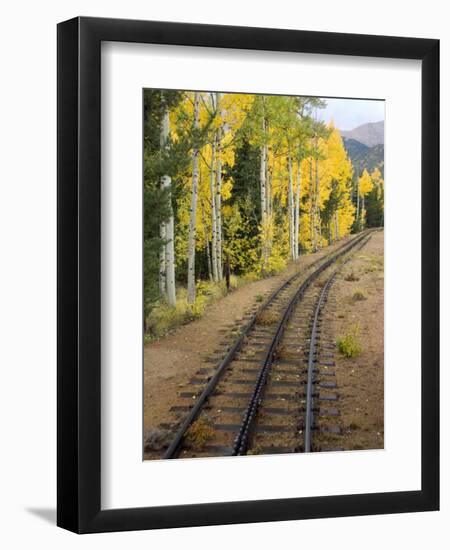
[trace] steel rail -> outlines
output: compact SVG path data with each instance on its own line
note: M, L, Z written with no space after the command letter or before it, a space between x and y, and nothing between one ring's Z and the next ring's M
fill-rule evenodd
M335 254L326 261L305 280L296 292L286 308L265 357L256 382L238 434L234 442L232 454L233 456L246 454L250 437L251 431L261 400L263 390L276 352L285 330L287 324L294 308L312 282L325 270L329 267L341 257L352 249L367 237L367 231L342 247L337 254Z
M186 432L195 420L211 395L222 377L226 369L242 346L245 339L254 326L256 322L257 315L269 306L283 290L306 271L312 268L321 262L340 255L340 251L347 248L350 244L359 242L366 232L357 236L349 242L343 243L334 251L316 260L306 267L289 278L277 289L272 294L251 318L235 341L233 345L222 359L215 372L197 399L195 404L185 418L171 443L162 456L163 459L174 459L177 455Z
M338 272L351 258L349 257L339 268L334 271L325 284L321 292L315 309L313 323L310 336L310 344L308 358L306 391L305 416L305 423L304 446L303 452L307 453L311 452L312 442L312 431L314 422L313 399L314 366L317 347L317 332L320 315L330 289ZM365 240L364 238L358 247L358 251L371 239L370 233Z
M311 330L307 372L306 397L306 401L304 445L304 452L311 452L311 433L314 419L313 418L313 373L317 342L317 331L320 314L328 292L335 277L338 270L336 270L327 281L322 290L317 304L315 310L313 324Z

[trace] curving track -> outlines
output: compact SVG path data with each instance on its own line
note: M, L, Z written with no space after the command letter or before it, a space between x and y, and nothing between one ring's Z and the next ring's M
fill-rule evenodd
M174 407L180 412L188 412L162 458L301 452L316 450L313 446L313 434L316 429L337 431L337 425L318 424L317 419L337 416L338 410L330 406L336 399L332 355L334 344L321 338L321 317L333 279L343 260L348 261L351 252L362 247L370 237L370 232L364 232L329 255L316 261L307 270L296 274L282 285L247 323L209 379L200 395L194 395L196 404ZM186 434L197 419L203 419L210 432L207 443L199 449L192 448L186 440Z

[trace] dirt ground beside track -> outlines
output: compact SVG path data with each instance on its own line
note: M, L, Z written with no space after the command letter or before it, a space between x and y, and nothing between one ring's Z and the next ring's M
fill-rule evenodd
M332 315L326 314L323 325L325 332L330 333L335 341L357 326L359 330L358 340L363 350L354 358L345 358L337 349L335 355L336 367L335 367L339 398L337 404L340 414L338 422L342 431L341 435L320 434L316 440L326 447L350 450L383 448L384 444L384 232L380 231L373 234L366 246L356 253L351 261L343 267L331 289L329 301L335 304L335 311Z

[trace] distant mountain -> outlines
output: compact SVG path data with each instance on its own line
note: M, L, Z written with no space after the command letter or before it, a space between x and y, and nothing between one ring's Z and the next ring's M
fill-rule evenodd
M382 144L384 145L384 121L380 121L373 123L367 123L348 131L341 131L342 137L349 139L355 140L369 147Z
M359 141L354 139L344 137L343 140L345 148L351 160L355 170L355 174L359 176L365 167L370 173L377 165L384 176L384 144L377 144L371 147L370 147Z

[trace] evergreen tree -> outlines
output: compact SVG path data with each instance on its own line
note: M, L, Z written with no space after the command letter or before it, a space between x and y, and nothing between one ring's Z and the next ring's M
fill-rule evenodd
M173 211L176 197L172 191L174 185L186 162L186 148L182 141L175 146L167 129L163 129L168 122L168 112L178 104L183 96L181 92L169 90L149 90L145 89L143 98L144 118L144 186L143 190L144 212L144 230L143 234L144 248L144 320L158 299L166 297L167 284L161 285L161 267L164 260L164 278L166 272L165 265L167 248L173 247L173 240L171 236L169 242L166 236L166 225L173 217ZM171 303L175 295L171 294ZM163 142L161 135L165 134Z
M366 200L366 223L367 227L382 227L384 224L384 181L381 172L377 166L371 174L371 178L373 186L371 190L367 195Z

